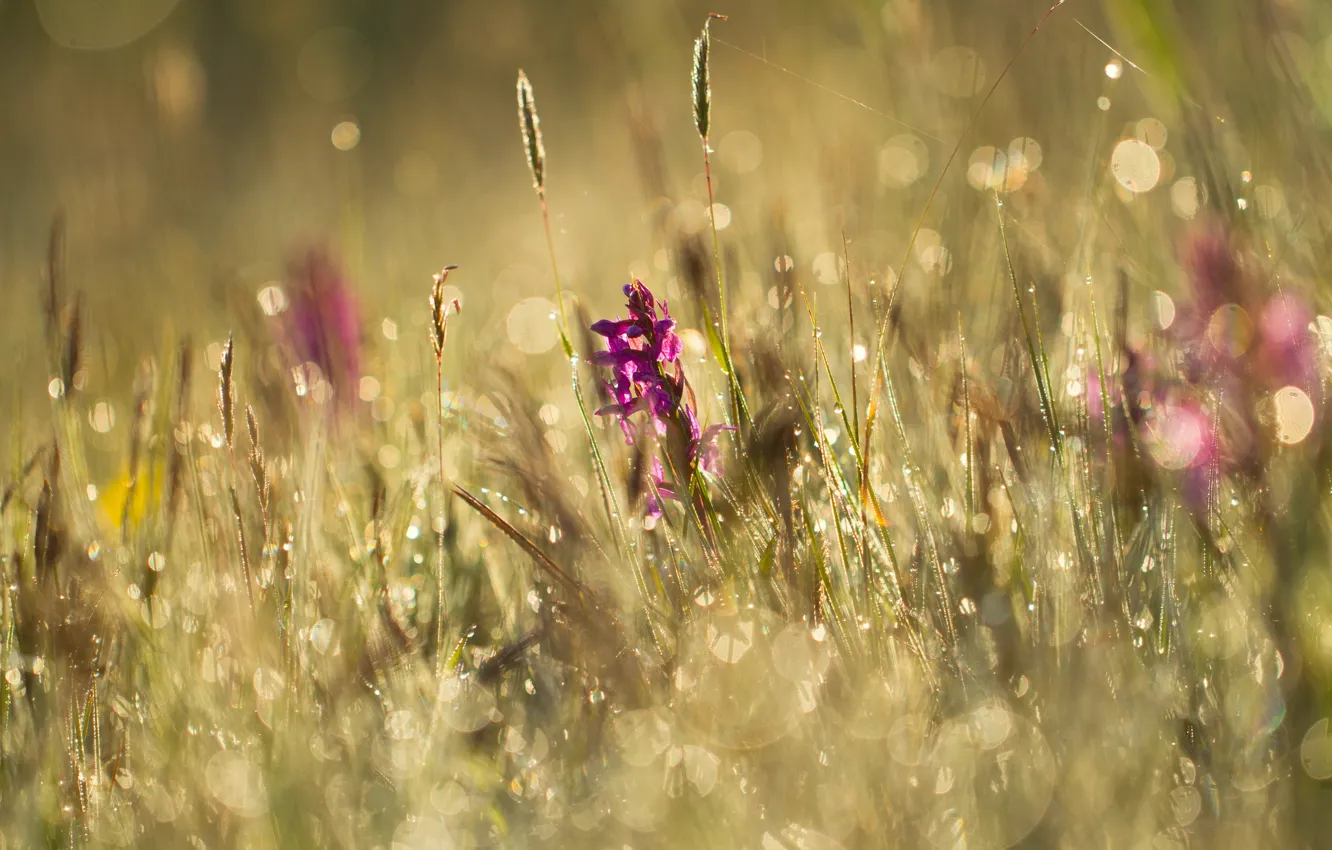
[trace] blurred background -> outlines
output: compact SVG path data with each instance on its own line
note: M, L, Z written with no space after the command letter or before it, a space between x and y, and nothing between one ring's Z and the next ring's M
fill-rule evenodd
M0 6L0 155L4 192L0 218L0 283L9 304L0 317L0 351L15 368L0 405L41 399L43 355L39 317L42 273L53 215L65 216L68 286L85 294L88 369L103 387L127 387L136 361L186 332L218 340L305 244L329 244L365 301L367 344L381 343L384 316L423 339L429 273L450 262L468 315L453 333L494 360L525 368L548 369L556 335L546 302L552 291L539 217L516 126L514 78L521 66L533 81L544 130L556 244L567 286L599 310L613 310L630 273L678 293L671 250L706 225L706 190L688 96L692 40L709 10L730 14L716 26L713 58L715 185L723 242L741 277L735 298L762 305L774 267L786 258L809 281L837 282L845 235L854 278L890 280L932 187L978 104L1047 9L1043 0L1001 2L625 2L354 2L350 0L5 0ZM1144 232L1143 252L1157 252L1206 199L1199 162L1182 145L1190 124L1232 172L1250 171L1266 215L1316 220L1284 187L1305 185L1321 167L1332 75L1328 8L1305 0L1158 4L1072 0L1052 15L981 110L925 220L925 263L939 273L935 282L907 295L946 306L1003 296L1002 278L966 250L972 238L990 240L995 186L1010 196L1017 234L1056 277L1067 273L1090 226L1116 220L1114 248ZM1125 152L1125 163L1151 178L1111 179L1108 157L1117 139L1146 142ZM1270 96L1294 81L1300 98Z
M809 548L792 520L782 538L754 511L729 571L779 585L778 550L809 559L850 526L831 471L860 467L849 451L866 395L831 404L819 372L864 387L877 319L897 318L890 368L903 391L858 491L907 554L921 622L937 618L939 687L891 651L902 689L867 687L853 665L823 715L804 699L824 673L782 681L752 652L699 652L699 670L743 670L693 688L698 714L744 752L753 729L799 712L837 743L831 767L817 735L790 736L791 749L736 757L780 790L760 799L737 771L725 804L758 822L805 805L826 828L888 842L913 818L936 847L960 847L970 809L949 809L954 765L1003 828L1003 845L1172 847L1207 806L1197 837L1260 847L1259 834L1324 836L1332 762L1332 579L1328 578L1332 444L1322 426L1332 342L1325 271L1332 266L1332 3L1302 0L793 0L489 2L330 0L0 0L0 415L19 488L7 533L50 564L63 502L76 520L69 564L117 563L106 578L130 623L117 693L149 695L158 723L107 721L146 755L141 775L187 763L186 785L248 820L265 781L293 825L327 793L308 835L387 836L456 765L493 764L474 796L429 803L449 818L470 806L487 836L492 799L518 801L513 726L463 738L400 796L375 759L425 765L412 720L350 662L327 675L294 655L289 634L252 628L233 577L247 525L264 533L265 603L296 612L284 628L326 652L332 628L371 665L376 634L403 634L393 602L433 635L398 686L406 700L443 699L445 621L469 652L526 653L529 621L550 627L537 668L579 670L571 688L513 689L504 710L540 692L529 728L594 733L631 700L583 675L610 645L593 629L567 645L520 552L451 500L446 514L426 500L430 479L471 486L589 577L619 565L597 539L595 482L557 334L548 247L518 128L514 79L525 70L540 110L555 255L580 318L623 313L621 285L635 276L672 301L702 422L723 422L723 384L700 329L700 304L717 296L710 220L718 230L739 384L773 411L772 442L747 442L789 510L798 491ZM221 757L181 717L251 735L284 691L273 657L297 680L352 682L329 697L306 687L293 756L262 779L247 755ZM845 583L819 577L782 616L757 630L824 641L819 586L879 616L862 552L860 580L842 542ZM253 492L217 424L215 369L234 330L237 402L257 407ZM710 11L729 16L712 24L712 209L690 92L693 42ZM82 794L86 772L67 768L64 742L12 726L0 744ZM426 308L432 274L448 263L463 314L450 322L439 397ZM713 595L660 584L683 642L714 627ZM1009 738L1018 710L956 715L973 673L1042 723ZM0 802L55 824L73 811L34 767L29 789ZM332 253L361 304L347 309L337 273L319 290L288 270L313 246ZM600 418L609 478L638 490L644 464ZM603 800L662 798L653 768L605 774ZM1086 589L1085 562L1122 566L1123 618ZM644 563L693 583L705 559L675 565L675 542L643 533ZM83 599L55 591L18 614L37 637ZM889 735L889 719L916 739L938 720L935 756L865 748ZM360 418L314 415L324 401L306 366L318 359ZM334 770L316 733L336 720L356 757ZM62 316L45 306L51 232L60 237ZM579 795L593 757L576 739L559 757ZM323 345L332 327L342 351L308 353L291 342L303 317ZM194 615L243 659L230 683ZM809 374L815 408L804 440L790 401ZM706 798L721 761L703 751L689 776ZM39 681L40 659L6 661L9 686ZM269 509L299 541L282 571ZM1028 771L1000 795L979 763L1007 776L1009 754ZM436 541L459 593L430 587ZM157 598L190 612L181 640ZM496 721L483 694L467 737ZM983 421L980 473L973 488L973 421ZM292 580L326 573L325 600ZM971 635L955 637L949 584ZM699 846L715 846L714 820L699 818ZM350 806L344 789L363 786L381 795ZM582 362L587 398L606 372ZM999 723L1003 752L973 737ZM757 694L731 716L729 688ZM654 699L689 690L673 675ZM1088 544L1078 526L1115 529ZM631 765L654 765L670 738ZM202 806L179 829L215 820ZM894 316L880 294L901 283ZM857 618L867 648L882 637Z

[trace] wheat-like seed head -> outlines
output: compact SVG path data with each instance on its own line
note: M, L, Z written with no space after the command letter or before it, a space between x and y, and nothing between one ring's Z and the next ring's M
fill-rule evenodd
M709 135L711 98L710 81L710 25L713 20L726 20L726 16L715 13L710 13L699 36L696 40L694 46L693 66L691 79L694 111L696 126L701 138L706 142Z
M692 78L693 103L696 126L701 137L706 140L709 132L710 118L710 99L711 101L709 66L710 41L708 28L706 25L701 34L695 41Z
M446 336L450 305L445 303L443 289L449 273L458 267L450 264L433 276L432 292L430 298L432 346L436 357L437 363L441 361ZM459 312L460 306L457 300L453 298L452 305L454 313Z
M534 187L539 194L544 194L545 170L545 155L532 87L524 72L520 69L518 73L517 92L520 126L523 138L524 147L532 174Z
M234 447L234 408L235 400L233 382L233 336L229 334L227 342L222 354L219 371L219 410L221 415L226 443L229 449Z

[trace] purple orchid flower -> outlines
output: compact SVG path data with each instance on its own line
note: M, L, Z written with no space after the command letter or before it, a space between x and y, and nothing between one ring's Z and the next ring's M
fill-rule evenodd
M1240 300L1244 289L1244 277L1235 246L1225 225L1214 221L1196 228L1190 235L1184 249L1183 262L1194 291L1195 304L1203 321L1222 305Z
M312 248L288 265L288 306L283 329L286 346L297 367L312 363L330 385L340 405L350 406L356 398L360 372L361 321L358 301L345 277L324 249Z
M1191 302L1172 326L1172 334L1181 346L1184 379L1193 384L1216 384L1253 379L1266 390L1289 384L1308 385L1314 382L1316 370L1316 349L1308 329L1314 315L1305 302L1291 292L1263 295L1244 267L1242 249L1223 224L1212 222L1196 229L1185 244L1182 257L1191 290Z
M1258 342L1255 354L1260 373L1268 385L1275 387L1287 384L1309 386L1316 382L1317 367L1316 344L1309 329L1314 317L1312 312L1302 300L1292 294L1281 294L1269 300L1258 317Z
M1168 330L1174 345L1174 358L1155 365L1131 352L1123 382L1130 411L1155 465L1176 475L1181 497L1189 508L1200 513L1211 503L1219 478L1235 475L1248 482L1261 475L1266 444L1262 439L1261 406L1272 392L1286 385L1308 388L1316 404L1320 403L1316 342L1310 329L1314 311L1294 292L1269 291L1262 285L1240 237L1223 223L1214 221L1196 227L1184 243L1180 258L1187 275L1189 298ZM1145 397L1149 409L1134 402Z
M591 356L591 362L612 370L606 386L614 402L596 411L597 415L616 416L627 443L634 444L638 435L633 415L645 411L654 438L666 437L673 429L682 436L688 465L708 473L719 474L721 457L716 441L721 432L735 428L717 424L704 429L699 423L696 408L680 362L683 346L665 301L657 302L647 286L636 280L624 287L629 315L627 319L603 319L590 326L592 331L607 338L608 348ZM659 457L653 457L649 469L657 494L648 496L645 512L653 520L663 512L658 497L678 499L677 487L668 487L664 466Z

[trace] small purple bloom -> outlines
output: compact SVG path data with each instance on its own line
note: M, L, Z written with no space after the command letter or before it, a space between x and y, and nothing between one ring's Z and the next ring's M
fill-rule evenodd
M680 360L683 345L665 301L658 303L646 286L636 280L624 287L629 317L624 319L603 319L590 326L593 331L607 338L608 348L591 356L589 362L612 370L607 388L615 403L601 408L596 414L617 417L628 444L636 441L637 432L630 416L645 411L655 437L665 437L673 426L683 438L689 465L714 475L720 471L720 451L715 443L721 432L735 428L716 424L705 431L700 425ZM679 486L671 487L666 480L664 466L659 457L653 457L650 472L657 495L649 494L645 510L646 517L654 519L662 514L659 498L678 498Z
M732 426L718 425L711 425L704 431L699 442L701 449L699 460L700 467L709 473L718 474L720 470L720 451L717 445L717 437L724 431L736 429Z
M359 304L345 277L323 249L313 248L288 265L288 301L284 330L285 343L297 367L312 363L331 386L338 401L350 405L355 398L360 374L361 326Z
M1225 303L1239 301L1242 294L1242 269L1227 229L1222 223L1214 222L1199 227L1190 234L1184 252L1184 262L1193 291L1194 303L1203 321L1217 308Z
M642 330L635 322L628 320L599 320L590 326L591 330L598 334L610 338L622 336L630 338L642 335Z
M1273 387L1289 384L1307 385L1313 382L1316 372L1316 351L1309 328L1314 316L1301 300L1288 293L1271 298L1263 308L1258 320L1258 333L1259 339L1256 354L1261 376Z

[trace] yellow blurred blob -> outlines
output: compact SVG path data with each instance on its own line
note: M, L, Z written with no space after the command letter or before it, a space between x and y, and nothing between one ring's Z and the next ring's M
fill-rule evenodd
M1206 339L1216 351L1226 356L1235 357L1242 356L1251 346L1254 334L1254 323L1245 310L1237 304L1227 304L1217 309L1210 318L1206 331Z
M132 530L140 526L159 505L163 494L165 478L165 467L162 461L156 459L148 470L140 472L138 479L134 482L128 469L123 470L114 480L101 490L99 497L100 517L106 528L118 530L124 517L128 522L128 528ZM124 513L128 502L129 508L128 514Z

